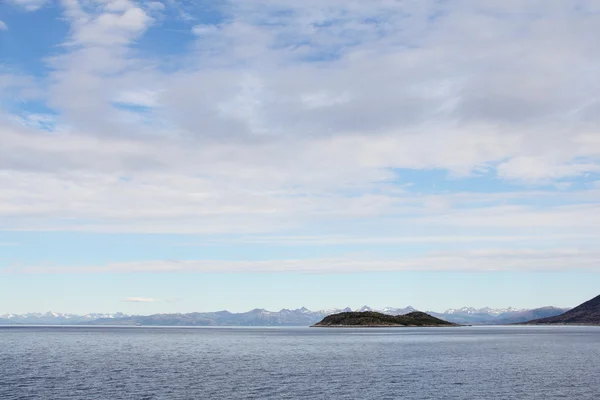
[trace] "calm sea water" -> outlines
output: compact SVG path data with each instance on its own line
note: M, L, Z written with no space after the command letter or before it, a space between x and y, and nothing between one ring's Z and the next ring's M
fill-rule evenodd
M277 399L600 399L600 327L488 327L353 329L279 328L224 328L0 327L0 399Z

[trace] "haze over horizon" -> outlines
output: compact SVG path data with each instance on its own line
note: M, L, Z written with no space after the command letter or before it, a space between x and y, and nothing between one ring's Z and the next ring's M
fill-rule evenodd
M290 308L405 307L442 311L449 308L575 306L598 295L600 220L600 2L589 0L494 0L490 1L376 0L368 2L335 0L292 2L277 0L178 1L172 0L5 0L0 7L0 314L52 311L75 313L122 311L129 314Z

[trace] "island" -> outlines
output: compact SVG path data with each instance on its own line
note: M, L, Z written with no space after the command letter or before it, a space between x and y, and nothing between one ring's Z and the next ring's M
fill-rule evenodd
M437 318L423 312L412 312L405 315L389 315L377 312L369 311L363 312L344 312L327 316L322 320L311 327L444 327L459 326L459 325Z

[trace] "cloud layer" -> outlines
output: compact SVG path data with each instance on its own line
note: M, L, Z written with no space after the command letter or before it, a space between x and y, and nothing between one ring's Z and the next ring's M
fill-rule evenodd
M184 273L188 272L219 273L253 272L262 273L314 273L318 274L405 271L463 271L467 272L488 271L517 271L522 272L533 271L544 272L564 270L567 265L569 270L600 272L600 252L592 250L584 251L574 248L558 248L550 250L528 249L488 249L452 252L436 252L422 256L395 260L360 256L316 259L293 259L250 261L184 260L145 261L113 263L101 266L55 267L46 266L40 267L26 267L10 268L4 272L33 274L46 273L138 273L142 272L165 273ZM138 298L129 298L128 301L157 301L153 299Z
M148 303L160 301L158 300L153 298L137 297L129 297L122 300L123 302L136 303Z
M326 236L347 234L379 242L398 233L426 236L515 236L598 235L600 231L600 131L599 94L600 14L594 1L543 2L538 0L477 2L469 1L349 1L305 2L235 0L215 6L210 18L202 17L192 3L115 0L63 1L55 8L68 28L67 36L39 60L45 71L39 75L13 64L0 69L0 138L0 230L46 230L107 232L301 235L300 231ZM465 256L441 260L436 258L355 266L349 260L286 264L293 270L340 270L440 268L438 261L458 269L471 268ZM164 263L158 262L147 267L201 270L249 268L255 270L279 269L275 264ZM33 12L50 3L12 0L12 4ZM483 258L481 269L503 268L495 258ZM166 49L152 43L157 33L166 38ZM436 188L466 181L461 189ZM534 261L524 255L524 268L533 268ZM537 269L548 265L536 258ZM178 24L174 34L166 24ZM429 186L421 182L434 175Z

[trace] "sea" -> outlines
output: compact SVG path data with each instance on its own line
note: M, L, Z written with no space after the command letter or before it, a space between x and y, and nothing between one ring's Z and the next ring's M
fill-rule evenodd
M439 399L600 399L600 327L564 326L551 327L529 326L430 328L289 328L69 327L6 327L0 327L0 400L32 399L112 399Z

